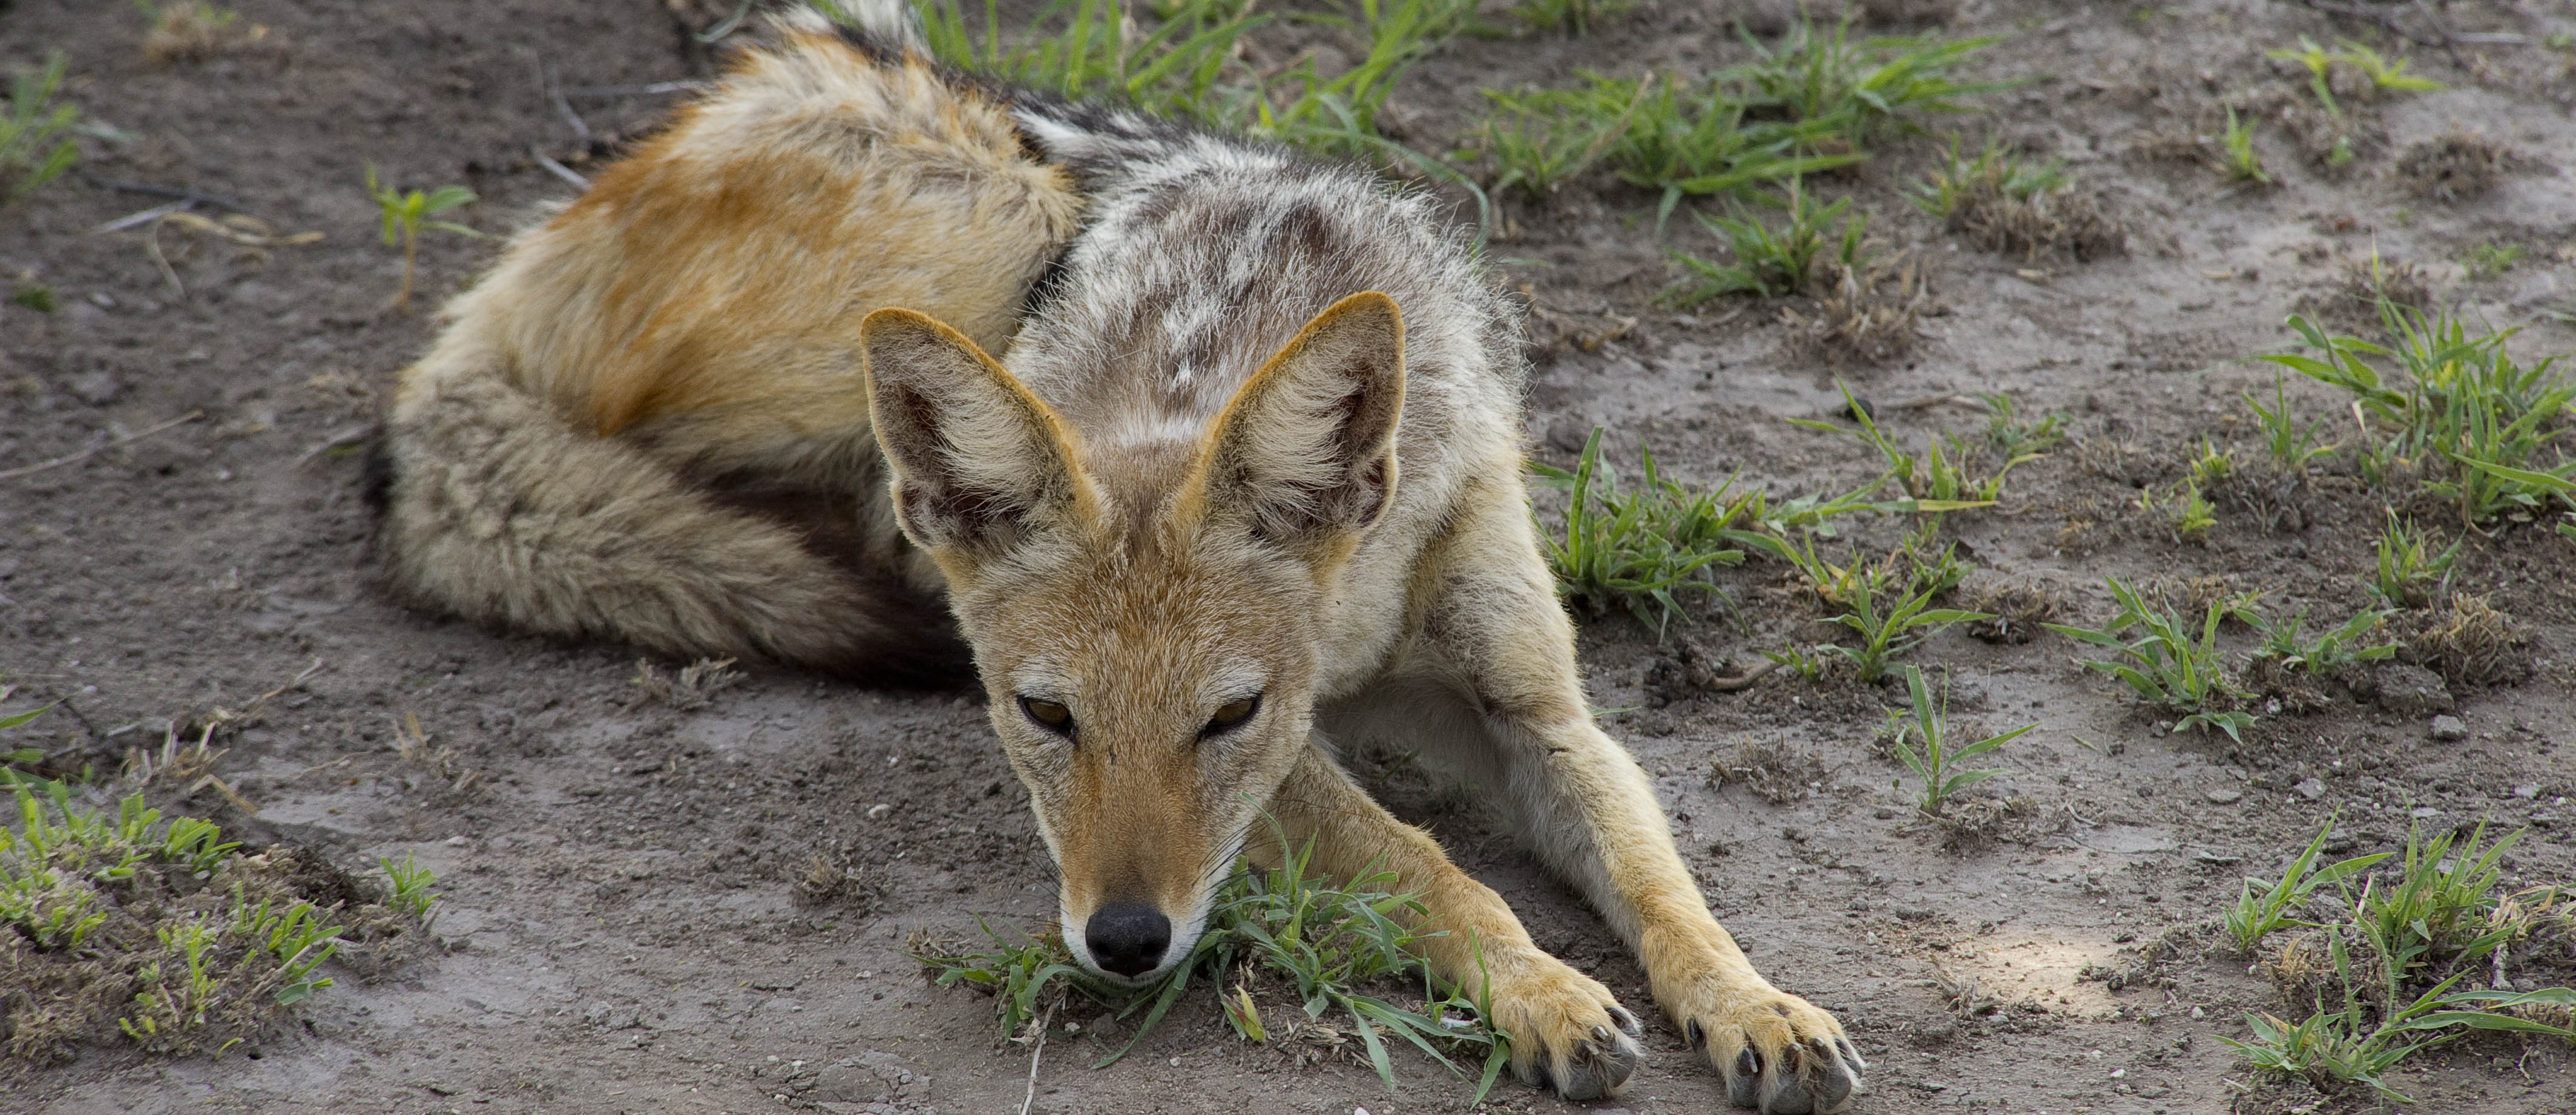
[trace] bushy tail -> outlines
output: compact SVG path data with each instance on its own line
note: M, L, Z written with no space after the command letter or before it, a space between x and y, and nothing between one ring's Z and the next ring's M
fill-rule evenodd
M941 608L888 587L871 586L807 549L793 530L719 504L628 443L580 434L541 402L489 373L440 375L415 369L388 423L385 447L390 477L380 550L396 589L420 604L490 625L567 638L608 638L682 657L729 657L794 664L877 683L926 684L956 681L970 665Z
M917 14L909 0L798 0L780 8L772 18L784 28L802 31L837 31L865 48L897 56L907 52L929 57L931 53Z

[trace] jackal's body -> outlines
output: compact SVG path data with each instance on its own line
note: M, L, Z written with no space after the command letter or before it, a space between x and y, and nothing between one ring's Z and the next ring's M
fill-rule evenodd
M1730 1099L1776 1112L1840 1109L1861 1062L1830 1016L1764 982L1708 914L1641 771L1591 720L1519 478L1520 355L1512 314L1425 200L1368 174L1119 112L1028 97L936 71L908 50L899 3L857 4L872 29L845 39L796 18L675 126L510 250L403 387L387 429L394 479L383 545L394 582L416 599L501 626L888 676L921 626L898 601L944 595L990 697L993 722L1061 869L1066 941L1094 971L1147 979L1186 957L1216 884L1237 856L1275 857L1264 815L1336 873L1383 865L1425 897L1431 967L1452 981L1490 979L1496 1022L1514 1034L1516 1068L1577 1099L1617 1091L1638 1061L1631 1020L1605 989L1535 947L1505 904L1354 786L1331 757L1335 746L1376 741L1448 758L1641 955L1658 1001L1728 1077Z
M858 322L881 305L919 307L996 349L1008 341L1029 288L1074 233L1083 203L1067 174L1032 158L998 99L961 90L928 65L877 60L836 36L803 32L746 56L717 92L693 106L554 218L516 239L492 272L445 310L455 323L403 381L387 425L393 480L383 548L397 587L420 602L479 621L551 635L613 638L673 654L770 659L877 677L910 672L920 631L938 626L936 575L882 512L883 475L858 374Z

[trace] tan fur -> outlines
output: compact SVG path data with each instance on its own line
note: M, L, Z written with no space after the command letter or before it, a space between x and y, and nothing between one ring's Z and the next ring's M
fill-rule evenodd
M1534 537L1521 475L1519 358L1492 292L1411 202L1310 166L1267 175L1271 154L1079 116L1020 115L1021 125L1110 175L1121 143L1201 174L1165 197L1135 184L1085 203L1057 170L1024 156L1002 111L913 64L882 64L815 33L746 60L720 89L549 224L517 241L403 387L388 428L396 475L384 544L395 584L421 601L516 629L843 668L891 652L915 629L862 574L944 593L988 694L991 720L1060 868L1066 942L1097 971L1085 926L1111 905L1150 906L1173 926L1164 969L1185 954L1235 857L1277 861L1265 814L1337 877L1385 866L1426 897L1427 961L1443 979L1489 989L1520 1073L1578 1099L1616 1093L1642 1056L1607 988L1539 949L1506 905L1348 779L1336 749L1377 744L1416 750L1456 768L1642 959L1655 997L1745 1103L1779 1111L1840 1110L1862 1065L1833 1017L1764 980L1709 913L1643 773L1586 709L1568 621ZM1069 240L1117 289L1073 290L1014 324L1035 275ZM811 534L738 508L803 500L838 516L839 529ZM1192 239L1205 230L1258 228L1264 241ZM1211 718L1248 700L1257 710L1231 726ZM1070 711L1053 727L1028 702ZM1152 263L1121 278L1117 257Z
M394 477L382 547L394 585L415 601L486 623L559 636L608 637L679 655L764 658L877 677L899 677L905 658L888 654L937 624L935 607L906 607L872 580L935 599L938 576L897 534L877 495L883 482L859 370L858 326L870 310L900 304L935 314L991 348L1006 346L1028 287L1073 231L1083 204L1062 173L1026 156L1002 107L952 88L921 62L879 63L827 32L805 29L746 57L717 88L552 219L516 239L490 274L446 309L453 322L425 359L404 373L386 432Z

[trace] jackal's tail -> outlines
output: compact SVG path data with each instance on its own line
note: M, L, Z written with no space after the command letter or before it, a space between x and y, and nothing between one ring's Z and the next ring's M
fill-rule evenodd
M425 359L404 373L386 425L387 488L380 549L394 587L417 603L500 627L561 637L614 639L678 655L768 659L879 682L962 675L967 658L938 603L939 572L895 530L860 370L859 325L871 309L901 305L946 321L994 352L1007 347L1029 292L1077 229L1085 202L1067 175L1027 151L999 94L946 73L915 48L905 0L835 0L854 22L835 25L812 13L780 17L773 36L738 54L723 79L544 224L521 233L480 281L446 307L453 320Z
M389 421L384 446L389 483L380 549L395 589L416 603L489 625L571 639L604 638L683 657L727 657L795 664L881 683L931 684L963 677L969 664L939 604L857 576L813 552L798 532L773 520L727 507L627 441L579 433L547 405L492 374L440 375L426 368L410 377Z

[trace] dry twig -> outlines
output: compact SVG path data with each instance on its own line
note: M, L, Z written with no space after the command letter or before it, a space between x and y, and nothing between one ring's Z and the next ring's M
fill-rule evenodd
M57 458L0 472L0 480L11 480L81 461L102 451L124 445L203 417L205 412L198 410L108 442Z
M1051 1027L1053 1016L1059 1004L1050 1004L1045 1014L1040 1020L1032 1050L1026 1093L1020 1115L1029 1115L1033 1108L1036 1092L1038 1071L1048 1031Z

